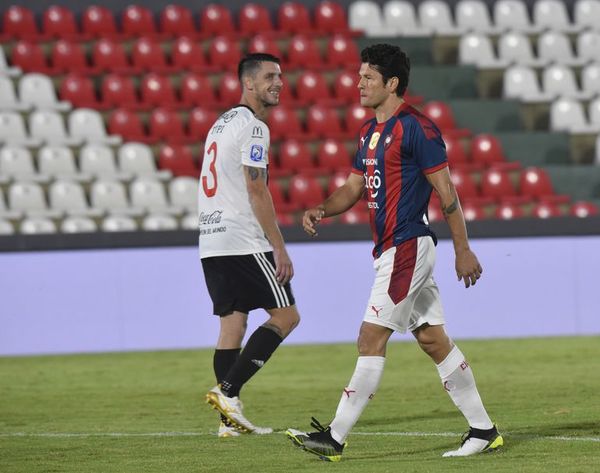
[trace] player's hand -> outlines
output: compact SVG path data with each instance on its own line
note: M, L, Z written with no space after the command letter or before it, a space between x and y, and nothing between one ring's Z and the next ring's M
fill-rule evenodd
M293 265L285 247L280 248L274 248L273 253L276 269L276 279L280 285L285 285L292 279L294 274Z
M303 218L303 227L306 233L313 237L317 235L316 226L324 216L324 209L319 207L315 208L312 208L306 211L305 212Z
M464 250L456 254L455 268L459 282L463 278L466 289L475 284L481 276L483 270L475 254L470 250Z

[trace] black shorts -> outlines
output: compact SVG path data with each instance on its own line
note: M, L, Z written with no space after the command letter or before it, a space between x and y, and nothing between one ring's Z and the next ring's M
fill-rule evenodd
M287 307L296 304L289 282L282 287L275 279L275 264L272 252L256 253L256 254L209 257L201 259L208 291L213 302L213 310L215 315L224 316L236 311L247 313L256 308L270 309Z

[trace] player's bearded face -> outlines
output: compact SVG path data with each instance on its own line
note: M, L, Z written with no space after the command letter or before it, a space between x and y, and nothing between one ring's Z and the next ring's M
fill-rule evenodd
M389 92L386 90L382 75L367 63L362 63L359 72L359 81L358 86L360 93L360 104L364 107L377 108L389 96Z
M258 97L263 103L266 106L273 106L278 104L281 90L283 85L281 78L281 70L278 64L270 62L265 62L256 76L255 85Z

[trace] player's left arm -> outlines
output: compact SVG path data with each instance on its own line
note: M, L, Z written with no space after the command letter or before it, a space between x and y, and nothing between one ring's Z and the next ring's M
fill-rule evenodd
M470 249L464 216L456 190L451 180L449 170L447 166L430 173L425 173L426 177L434 189L440 200L443 214L449 226L454 246L456 258L455 267L457 274L458 280L463 279L466 288L474 285L481 275L483 270L474 252Z

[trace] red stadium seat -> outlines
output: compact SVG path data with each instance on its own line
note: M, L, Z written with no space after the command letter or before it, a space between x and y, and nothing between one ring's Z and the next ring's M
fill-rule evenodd
M109 107L121 107L129 109L138 109L143 108L138 99L135 85L130 77L115 75L117 74L109 74L104 76L101 87L102 103Z
M241 58L241 54L239 45L237 42L226 36L218 36L211 41L208 51L209 64L223 70L237 70L237 66Z
M279 161L280 169L283 170L297 172L310 172L315 170L315 164L310 149L305 142L293 139L289 139L281 143L279 149Z
M346 109L346 116L345 121L346 125L346 129L352 138L358 138L358 134L363 124L368 120L374 117L374 113L372 109L368 109L363 107L359 104L354 104Z
M241 86L236 74L231 72L223 74L219 83L218 94L220 103L225 106L229 107L239 103L241 95Z
M53 46L51 55L52 57L52 68L57 72L72 72L82 74L91 74L99 72L99 69L95 67L91 67L87 62L85 52L79 43L66 40L58 40Z
M272 36L275 32L275 29L271 20L270 11L263 5L255 3L245 3L242 7L239 13L238 24L239 22L239 30L241 34L248 37L256 34L260 34Z
M188 136L195 141L204 141L206 138L209 131L219 116L216 111L204 108L197 107L190 112L188 120Z
M285 214L299 209L298 204L290 203L287 199L283 190L281 183L278 179L270 179L268 185L275 209L278 215Z
M446 150L449 164L451 168L460 167L470 167L470 162L460 139L454 137L450 135L443 138L446 146Z
M85 77L75 74L70 74L65 77L61 84L59 94L61 100L71 102L74 107L96 109L100 110L109 108L97 100L95 89L91 79L89 77Z
M210 79L205 75L190 73L182 78L180 87L181 101L184 104L188 106L196 106L213 107L217 103Z
M428 218L429 222L433 222L440 221L444 220L444 217L442 213L441 208L439 204L439 201L432 198L428 207Z
M511 198L516 196L515 188L508 174L500 170L494 169L489 169L483 173L481 185L483 195L497 200Z
M342 171L338 171L332 175L329 180L327 191L328 196L332 194L336 190L344 185L348 177L349 172Z
M185 36L192 38L197 36L197 32L194 23L193 16L191 10L183 6L171 4L166 6L161 12L159 23L161 33L167 35L174 37Z
M352 159L344 143L333 139L326 139L320 143L317 152L317 157L318 167L321 171L334 172L339 170L343 170L347 173L349 173L352 165Z
M291 106L298 106L298 101L296 97L294 88L291 84L287 78L285 74L281 78L283 85L280 94L280 104L290 107Z
M296 2L288 1L280 6L277 12L277 26L280 31L290 34L296 34L301 33L306 34L312 30L313 30L308 9L304 4Z
M45 74L51 74L52 70L48 66L47 59L42 48L39 44L23 40L21 40L13 47L11 59L12 61L12 65L21 68L25 73L32 72L37 72Z
M450 133L457 137L462 137L469 136L471 133L467 130L457 130L455 121L452 110L446 103L438 101L430 101L422 108L422 113L431 119L441 131L445 135Z
M287 58L289 66L293 68L322 68L323 63L319 49L315 41L303 35L297 35L292 38L288 48Z
M556 195L552 186L551 180L546 171L541 168L533 167L528 167L521 172L519 182L519 186L521 195L548 203L557 204L568 203L571 198L567 195Z
M55 5L51 5L44 13L42 18L43 32L47 37L69 39L76 39L82 37L78 29L74 15L72 11L65 7Z
M335 76L333 88L333 95L338 100L347 103L353 103L357 101L360 95L357 87L358 83L358 75L354 72L352 73L348 71L341 71Z
M187 142L188 140L185 133L182 120L176 112L163 107L160 107L153 110L149 118L148 125L150 137L156 140L162 140L177 144L181 144Z
M524 217L524 213L522 209L519 205L511 203L503 203L496 208L495 214L496 218L506 220L511 220L516 218L520 218Z
M5 38L12 38L32 40L36 40L41 36L36 24L33 12L28 8L16 5L12 5L4 11L3 20L3 27L0 39Z
M594 204L590 202L580 201L581 202L576 202L570 207L569 214L576 217L583 218L590 216L596 216L600 214L600 209Z
M253 36L250 40L248 46L248 53L266 53L271 54L279 58L282 58L282 52L276 41L272 37L265 35L259 33Z
M85 35L93 37L111 39L119 38L122 36L117 29L115 19L111 10L105 7L96 5L92 5L85 10L82 16L82 30Z
M177 105L177 101L173 87L168 77L159 75L155 73L151 73L142 78L140 86L141 103L149 108L156 106L169 107L173 107Z
M316 177L313 177L301 174L297 174L290 179L288 192L290 200L290 202L297 204L300 208L304 209L316 206L322 202L324 198L324 192Z
M551 203L547 203L543 202L535 205L532 212L532 216L543 219L549 218L558 217L562 215L562 213L558 207Z
M321 33L328 33L326 34L345 32L349 31L347 19L345 10L343 6L335 2L326 0L319 3L314 11L315 23L316 29Z
M348 133L344 132L342 126L340 118L336 109L330 108L317 104L310 107L307 112L307 121L306 119L307 130L309 134L313 134L323 138L344 139L348 137Z
M199 177L200 172L198 167L194 161L192 153L188 146L180 145L170 144L165 146L160 150L158 163L160 169L166 169L171 171L174 176L188 176Z
M333 100L328 86L324 76L319 73L310 71L306 71L301 73L296 82L296 93L297 99L300 104L310 104L319 103L323 105L332 105Z
M277 213L276 218L277 216L277 222L279 226L284 227L295 225L297 222L292 213Z
M133 37L140 36L156 36L157 32L152 11L149 9L139 5L130 5L123 11L121 19L122 30L125 35Z
M196 72L207 72L208 68L203 49L199 44L189 37L179 37L172 46L171 56L172 62L176 69L184 69Z
M218 35L225 35L229 37L233 37L237 36L231 12L227 7L216 4L209 4L203 9L200 20L200 30L203 35L207 37L210 37Z
M484 209L479 205L471 201L468 201L461 205L464 217L466 221L481 220L487 218Z
M139 70L153 71L166 73L174 71L174 68L168 65L165 56L165 54L160 44L154 41L154 39L147 37L141 37L133 45L131 54L133 67Z
M337 34L328 40L326 51L326 64L330 67L344 67L350 69L358 69L360 65L360 54L355 42L347 36Z
M108 130L110 134L122 136L125 141L135 141L147 143L152 141L145 135L142 123L137 115L131 111L124 109L116 109L111 114L108 120Z
M307 137L303 131L302 127L297 115L293 109L281 105L272 109L268 119L268 121L272 140L280 140L285 138L296 139L302 139Z
M520 169L520 164L516 162L507 162L500 142L495 136L488 134L481 134L474 136L471 142L471 154L474 163L488 167L500 168L507 171L512 170Z
M110 39L101 39L95 43L92 49L93 65L101 71L107 71L123 73L131 73L133 69L130 64L122 44L116 42Z
M451 179L455 187L461 201L461 202L469 200L479 199L480 197L478 188L470 173L459 168L457 169L452 169L451 174Z
M355 224L369 224L370 219L368 211L362 202L359 202L340 216L340 222L346 224L354 225Z

